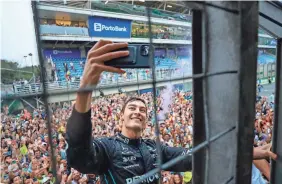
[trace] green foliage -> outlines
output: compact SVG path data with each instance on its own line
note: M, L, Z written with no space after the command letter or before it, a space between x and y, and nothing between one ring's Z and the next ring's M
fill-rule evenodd
M32 77L34 72L35 77L40 75L40 71L39 66L33 66L19 67L19 63L6 60L2 60L1 58L1 83L5 84L9 84L13 83L14 80L18 80L23 79L30 80Z

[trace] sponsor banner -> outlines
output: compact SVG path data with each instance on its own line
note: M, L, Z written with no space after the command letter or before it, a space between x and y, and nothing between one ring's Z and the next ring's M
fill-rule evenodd
M81 56L80 50L76 49L44 49L43 52L45 58L80 58Z
M177 55L180 56L188 56L188 58L191 54L191 47L181 47L177 48Z
M270 43L270 45L275 46L277 45L277 42L274 38Z
M140 94L148 93L149 92L153 92L153 89L151 88L147 89L142 89L140 90Z
M166 49L164 49L156 48L154 52L154 54L156 57L160 57L163 56L163 58L166 54L164 53L166 53Z
M131 20L120 19L101 17L93 16L89 16L88 20L89 30L89 35L93 37L102 37L121 38L130 38L131 34Z
M184 88L184 85L182 84L175 84L174 87L174 89L181 90L185 89Z
M257 59L259 64L262 65L270 63L275 63L276 59L276 57L273 52L272 54L269 49L259 49L258 52L258 59Z
M173 57L177 54L175 54L175 50L173 49L168 49L167 52L167 56L169 57Z

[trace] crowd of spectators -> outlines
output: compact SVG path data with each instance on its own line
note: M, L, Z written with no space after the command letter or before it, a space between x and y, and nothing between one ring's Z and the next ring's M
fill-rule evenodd
M27 184L32 183L54 183L55 179L51 168L52 162L50 158L51 152L46 121L47 114L43 108L36 109L32 112L28 112L25 108L18 116L8 115L8 108L4 106L1 116L1 128L2 132L1 137L1 182L18 184L23 183ZM170 146L180 146L188 148L192 148L193 129L192 104L192 92L186 92L174 90L168 100L165 96L159 95L156 101L158 107L157 112L158 115L163 114L163 118L159 115L157 119L160 124L160 137L161 141ZM66 160L66 151L67 147L65 139L66 124L72 110L73 103L66 103L62 104L50 104L51 120L51 133L56 162L57 175L61 183L90 183L99 184L99 177L94 174L83 174L69 167ZM128 96L122 93L97 98L93 100L92 109L93 137L109 136L113 136L120 131L119 114L121 111L123 102ZM273 104L268 102L266 97L257 97L254 146L264 145L270 142L272 136L273 118ZM143 133L143 138L155 138L155 133L154 122L156 122L153 113L153 101L152 92L141 94L141 97L147 102L148 110L148 125L146 129ZM162 172L163 178L161 183L170 184L180 183L179 184L191 182L192 172L180 173ZM130 94L134 96L138 94Z

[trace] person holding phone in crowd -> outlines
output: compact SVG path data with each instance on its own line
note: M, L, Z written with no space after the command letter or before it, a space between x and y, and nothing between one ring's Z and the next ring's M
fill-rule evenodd
M158 168L158 156L156 141L151 139L143 139L141 134L146 130L148 109L144 100L140 98L136 97L128 99L123 106L120 115L120 124L121 132L112 137L98 138L92 138L91 107L92 91L85 92L77 92L76 103L67 124L66 134L67 148L67 158L69 166L85 174L96 174L100 176L101 183L124 183L129 184L134 182L146 173L153 169ZM114 43L110 41L99 40L88 53L87 60L81 82L80 89L97 85L102 71L117 73L121 74L125 72L121 69L104 65L104 63L113 59L127 56L129 51L115 51L127 47L128 43ZM167 169L168 171L179 172L191 171L192 167L192 158L188 149L181 147L171 147L161 143L160 148L160 152L163 163L167 162L172 159L182 155L187 155L187 158ZM254 148L254 159L261 159L270 157L276 160L277 156L269 150ZM161 176L157 174L143 180L143 183L157 183ZM174 180L178 181L179 177Z
M97 139L92 139L91 108L91 100L92 92L78 92L72 114L67 123L66 139L68 144L67 157L69 165L79 171L86 174L96 174L100 175L101 183L132 183L149 171L158 167L158 155L156 147L156 140L142 139L142 134L147 125L147 110L146 102L142 99L137 97L131 98L126 101L121 111L120 120L121 133L117 134L116 136ZM129 51L114 51L127 47L128 43L113 43L110 41L101 40L92 48L88 54L87 60L80 87L81 88L97 85L101 74L104 71L118 73L125 73L122 69L104 65L104 63L113 59L127 56ZM160 148L162 161L164 163L181 155L189 154L189 150L181 147L169 147L162 144ZM192 169L192 157L188 155L185 160L169 168L168 170L178 172L186 171ZM157 183L161 176L157 174L145 179L145 183Z

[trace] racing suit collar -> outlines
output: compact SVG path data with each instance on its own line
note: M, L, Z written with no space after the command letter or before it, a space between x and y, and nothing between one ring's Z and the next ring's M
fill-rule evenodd
M128 138L120 133L118 133L116 138L120 141L126 144L133 145L139 145L141 143L142 139L143 138L133 139Z

